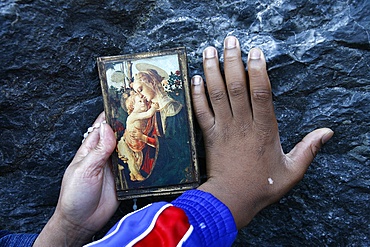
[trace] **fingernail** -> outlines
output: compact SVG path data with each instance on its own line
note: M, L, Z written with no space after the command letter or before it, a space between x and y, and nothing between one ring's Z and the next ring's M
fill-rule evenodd
M255 60L257 60L261 58L261 52L258 48L254 48L250 50L249 54L249 58Z
M205 49L204 52L204 57L208 59L210 58L214 58L215 56L215 49L211 47L209 47Z
M192 84L195 86L199 86L201 83L201 77L197 75L195 76L193 76L192 80Z
M226 38L225 41L224 45L226 49L232 49L236 47L236 38L232 36L230 36Z
M201 88L200 86L202 82L202 80L201 76L197 75L195 76L193 76L192 81L192 85L193 85L192 89L193 93L197 94L201 93Z
M321 140L322 144L324 144L329 141L332 137L334 133L332 130L330 130L326 132L323 136Z

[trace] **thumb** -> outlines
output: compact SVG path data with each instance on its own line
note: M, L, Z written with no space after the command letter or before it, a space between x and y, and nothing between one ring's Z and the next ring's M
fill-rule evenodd
M332 137L334 133L331 129L327 128L320 128L322 129L317 129L311 132L304 137L287 155L288 159L291 160L294 165L294 169L298 169L298 172L302 174L305 172L315 157L322 146L324 144Z
M96 175L100 173L105 165L110 156L115 148L116 144L116 140L113 131L107 123L101 123L99 130L99 139L94 148L92 148L88 154L80 162L80 166L84 166L86 170L87 174Z

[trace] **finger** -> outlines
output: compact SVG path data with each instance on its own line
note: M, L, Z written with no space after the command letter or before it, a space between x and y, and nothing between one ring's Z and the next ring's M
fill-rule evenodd
M205 91L204 84L203 80L201 76L195 75L192 79L192 87L191 87L193 106L195 115L200 126L202 130L206 130L211 128L214 124L214 116L212 111L209 106L206 96Z
M271 124L275 125L276 121L272 99L271 87L270 83L266 69L266 63L265 58L261 50L257 48L253 48L249 53L248 60L248 67L249 83L253 116L253 120L258 124L262 125Z
M78 150L72 162L72 163L76 163L79 162L87 156L91 151L95 149L99 142L100 136L99 132L99 128L100 128L102 123L105 122L105 114L103 111L97 118L92 126L93 129L92 132L88 133L88 135Z
M90 151L84 159L80 162L82 166L85 166L86 170L86 176L96 176L101 173L109 158L116 146L116 139L113 131L107 123L102 123L99 129L99 140L95 148Z
M112 208L111 212L114 213L119 205L120 203L117 198L116 194L116 190L111 188L115 188L115 184L114 175L111 169L111 166L105 166L104 171L106 184L105 182L103 185L102 191L107 191L101 195L103 196L102 201L104 204L108 204L111 206L106 206ZM112 200L112 198L115 198L115 200Z
M235 118L247 119L252 119L251 110L248 92L246 81L246 72L241 58L241 54L239 42L234 36L230 36L225 39L224 44L224 64L225 76L229 98L234 119Z
M100 126L105 120L105 113L104 112L100 113L96 120L94 122L92 126L94 128L93 132L89 133L86 139L85 138L86 143L85 147L87 147L85 156L86 155L87 155L89 151L95 147L99 140L99 135L97 130Z
M225 85L220 71L218 57L216 49L213 47L207 47L203 53L203 65L206 79L207 87L208 92L212 106L215 117L215 120L220 119L229 119L232 115L228 98Z
M324 144L332 137L334 133L331 129L327 128L322 128L311 132L307 135L287 154L288 160L290 160L293 165L291 168L299 175L299 179L301 178L317 154L323 144Z

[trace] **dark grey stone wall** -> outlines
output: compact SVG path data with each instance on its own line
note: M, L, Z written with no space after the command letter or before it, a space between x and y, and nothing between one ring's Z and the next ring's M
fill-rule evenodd
M244 59L252 46L260 46L267 57L283 148L287 151L308 132L319 127L331 127L336 135L320 152L301 183L277 203L264 210L244 229L240 231L235 246L370 246L369 232L370 222L370 151L370 74L369 70L370 52L370 2L366 0L274 0L227 1L163 0L129 1L125 0L64 0L54 1L38 0L2 0L0 4L0 184L0 228L20 232L38 232L50 216L56 204L62 175L80 144L82 135L103 108L101 93L95 59L99 56L116 55L182 46L187 47L190 75L202 73L201 54L205 46L212 45L221 50L223 39L230 33L240 38ZM112 221L131 210L132 202L125 202ZM152 199L142 199L139 206Z

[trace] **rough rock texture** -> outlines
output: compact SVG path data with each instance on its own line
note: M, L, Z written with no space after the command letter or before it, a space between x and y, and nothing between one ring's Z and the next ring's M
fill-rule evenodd
M99 56L115 55L181 46L187 47L190 74L201 73L201 53L206 46L213 45L221 50L223 39L231 33L240 39L244 59L252 46L259 46L264 50L267 57L283 148L287 151L308 132L319 127L331 127L336 135L320 152L301 183L277 203L261 212L248 227L240 231L235 246L370 246L370 213L369 209L370 195L370 74L369 70L370 52L370 2L366 0L274 0L223 1L167 0L124 1L120 0L62 0L58 1L2 0L0 4L0 131L0 228L21 232L38 232L50 216L56 204L62 175L80 144L83 133L103 108L101 93L95 59ZM115 218L128 212L132 205L131 201L121 207ZM151 199L144 199L138 202L140 207Z

